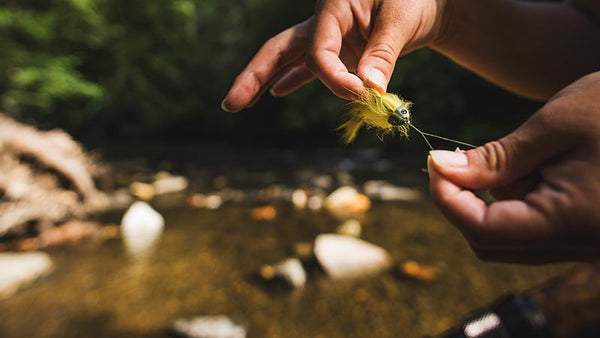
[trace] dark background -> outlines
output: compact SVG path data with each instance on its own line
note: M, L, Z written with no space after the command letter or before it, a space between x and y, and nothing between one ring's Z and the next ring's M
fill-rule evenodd
M268 38L310 16L314 6L312 1L236 0L175 0L171 1L117 0L5 0L0 7L0 99L2 110L24 122L32 123L44 129L58 127L63 128L88 145L113 144L181 143L211 145L240 145L286 147L339 146L339 141L334 129L343 121L344 103L317 81L285 98L274 98L267 95L254 107L240 114L230 114L220 111L220 103L236 75ZM495 87L430 50L421 50L399 60L389 90L400 94L415 103L412 113L416 125L423 130L479 144L499 137L513 130L541 105L522 99ZM376 136L362 133L356 142L358 146L381 144ZM384 146L399 149L415 146L401 139L388 139Z

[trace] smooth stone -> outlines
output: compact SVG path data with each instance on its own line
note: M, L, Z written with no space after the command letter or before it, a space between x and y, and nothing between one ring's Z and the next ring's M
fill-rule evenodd
M287 282L290 286L294 288L298 288L303 287L306 283L306 273L302 265L301 261L297 258L289 258L274 265L266 265L262 267L260 272L262 277L267 280L279 277Z
M163 217L145 202L138 201L131 205L124 215L121 224L121 231L126 248L129 254L133 256L143 256L151 252L151 251L161 235L164 227L164 221Z
M50 273L53 269L53 264L49 255L42 252L30 252L28 253L0 253L0 299L9 297L14 294L19 290L30 285L38 279Z
M153 185L156 195L178 192L185 190L189 184L188 179L182 176L165 176L167 177L162 177L155 180L152 185Z
M150 201L155 197L156 193L154 186L152 184L140 182L132 182L129 187L130 193L135 196L142 200L146 201Z
M346 221L342 224L336 229L336 233L341 235L360 238L362 232L362 228L361 224L358 220L352 219Z
M327 274L333 278L351 278L375 274L388 269L392 263L390 256L384 249L375 245L360 239L336 234L320 234L315 240L314 252L317 259Z
M195 338L245 338L247 334L247 331L245 327L235 322L228 317L223 315L211 316L197 317L189 319L179 319L174 322L172 329L175 333L184 337Z
M369 210L371 204L368 197L360 193L354 188L350 186L344 186L331 193L325 200L325 206L329 211L339 213L363 213Z
M422 199L422 194L418 189L396 186L386 181L373 180L371 181L367 181L363 186L364 191L367 196L385 201L413 201Z
M292 203L295 207L299 209L303 209L307 207L308 201L308 196L305 190L301 189L296 189L292 194Z

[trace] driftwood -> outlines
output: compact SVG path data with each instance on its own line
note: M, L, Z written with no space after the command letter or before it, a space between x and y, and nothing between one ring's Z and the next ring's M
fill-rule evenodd
M32 231L36 233L45 227L61 224L73 218L84 218L87 214L101 210L106 203L104 195L97 190L94 183L94 175L100 172L100 168L90 156L86 154L80 145L64 132L59 130L41 131L17 122L0 114L0 238L9 234L21 234Z

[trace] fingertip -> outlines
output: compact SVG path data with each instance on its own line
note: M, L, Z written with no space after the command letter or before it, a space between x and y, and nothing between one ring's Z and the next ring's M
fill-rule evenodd
M378 91L383 94L387 91L388 80L383 72L375 68L372 68L365 71L363 78L366 83L371 87L376 89Z
M227 107L226 103L226 99L226 98L222 100L224 101L222 101L220 106L223 111L228 112L233 112Z

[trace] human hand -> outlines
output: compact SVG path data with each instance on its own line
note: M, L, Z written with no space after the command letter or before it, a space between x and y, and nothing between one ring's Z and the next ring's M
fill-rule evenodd
M596 259L600 257L600 71L584 77L562 90L517 130L501 139L478 148L464 152L432 151L428 161L431 194L435 202L446 216L464 235L478 256L484 260L527 263L541 263L554 261ZM488 205L479 199L469 189L489 189L498 200Z
M364 83L384 93L399 55L421 47L436 40L441 33L442 15L446 0L317 0L316 14L307 20L284 31L267 41L247 66L238 76L222 104L223 110L236 112L254 104L270 86L272 95L281 96L289 94L317 77L336 95L342 98L351 99L364 90Z

